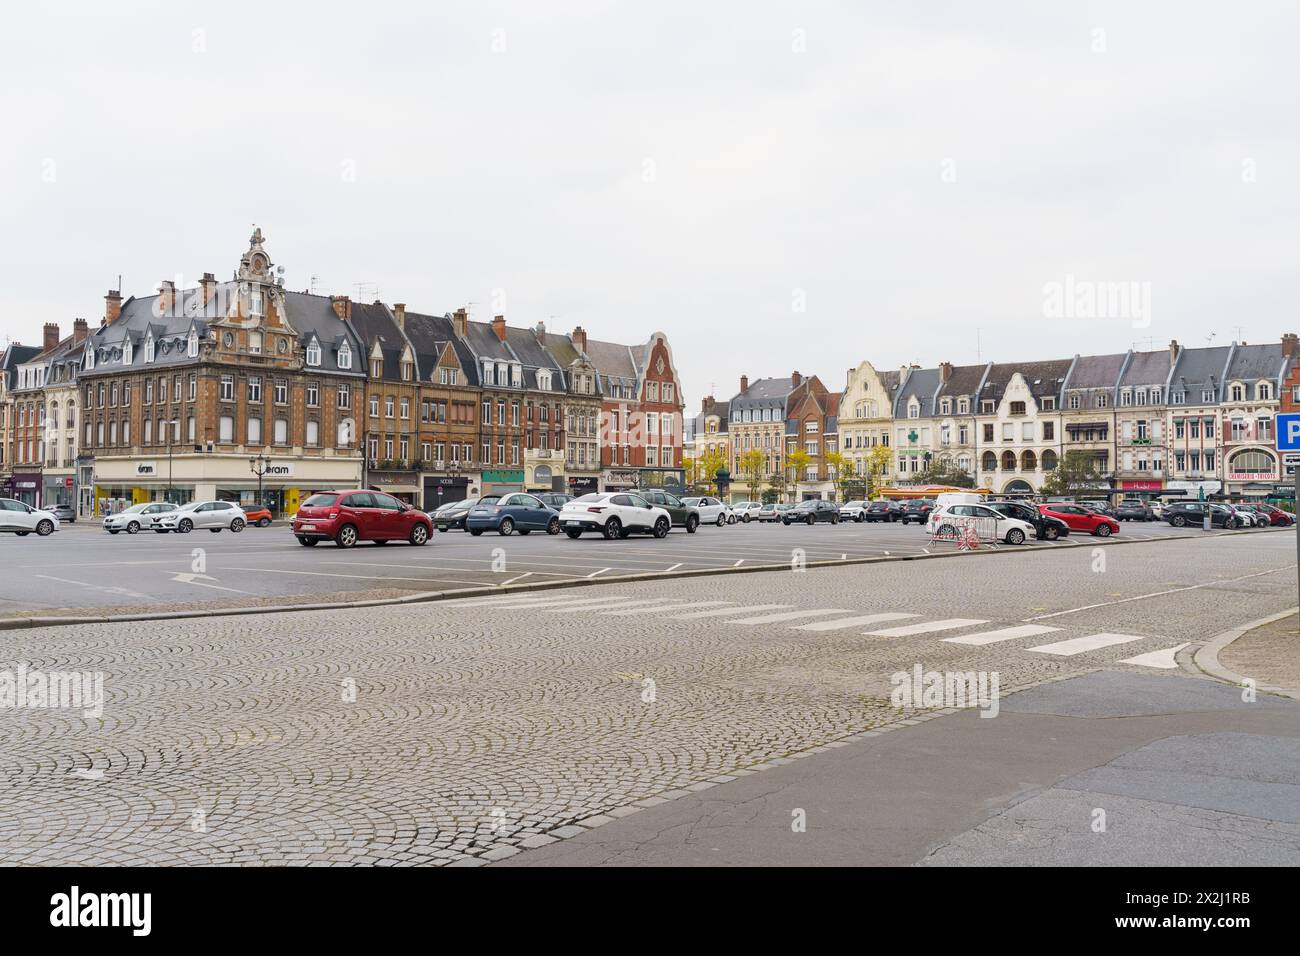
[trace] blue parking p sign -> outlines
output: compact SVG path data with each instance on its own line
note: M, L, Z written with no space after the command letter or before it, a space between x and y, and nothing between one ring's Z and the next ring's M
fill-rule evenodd
M1285 413L1277 415L1276 426L1276 434L1277 450L1282 451L1300 451L1300 413Z

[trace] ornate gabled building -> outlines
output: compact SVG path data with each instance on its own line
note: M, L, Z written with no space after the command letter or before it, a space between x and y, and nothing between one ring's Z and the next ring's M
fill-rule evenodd
M1074 360L1049 360L1037 362L994 364L990 366L980 390L977 418L980 465L979 483L1001 494L1027 495L1037 492L1050 472L1056 468L1063 448L1060 405L1065 384Z
M787 478L790 483L792 500L800 501L815 498L835 500L836 492L831 468L826 459L826 455L838 452L838 414L842 393L828 391L816 375L805 378L797 371L792 374L792 388L787 398L787 414L785 431ZM802 451L807 459L801 469L791 465L789 457L797 451Z
M252 504L260 481L254 469L265 470L260 482L264 501L277 512L294 512L303 496L315 490L354 486L362 480L358 424L364 392L366 356L360 339L326 297L286 291L264 247L261 230L255 230L230 282L218 282L210 272L193 289L180 289L164 280L156 296L122 298L118 290L108 292L103 323L87 340L80 374L83 395L82 446L94 459L96 509L165 498L178 502L218 497Z
M940 384L934 400L936 423L934 452L937 464L944 466L946 471L959 470L974 479L977 473L978 454L977 399L992 363L955 367L944 361L938 368Z
M873 449L890 447L893 405L904 374L896 370L878 371L869 361L864 361L848 372L847 383L839 404L838 427L842 454L852 462L851 466L856 477L865 478L872 465ZM889 482L892 471L892 454L878 454L880 469L876 477Z
M40 417L44 414L39 385L32 385L32 378L40 367L32 362L44 349L15 343L7 346L0 360L0 396L3 400L0 413L0 497L15 498L33 506L39 505L43 482L41 474L43 422Z
M1225 493L1231 497L1271 495L1284 475L1281 459L1276 449L1275 419L1279 409L1282 390L1297 358L1295 336L1288 334L1280 342L1252 345L1234 343L1224 377L1220 409L1220 432L1223 444L1222 462Z
M563 377L566 387L563 434L565 491L578 496L599 490L602 464L600 450L600 426L603 404L599 386L599 372L592 360L576 343L586 339L580 326L571 336L546 332L544 323L539 321L535 329L536 340L552 359Z

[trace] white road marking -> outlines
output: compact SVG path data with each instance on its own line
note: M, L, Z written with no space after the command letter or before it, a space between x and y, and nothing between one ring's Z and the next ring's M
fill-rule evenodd
M682 563L677 563L666 569L664 573L673 571L682 566Z
M78 768L71 771L71 775L90 780L100 780L104 778L105 773L103 769L99 768Z
M502 583L497 586L503 587L507 586L515 582L523 579L529 576L532 576L533 572L525 572Z
M1198 589L1220 584L1233 582L1270 574L1289 571L1296 569L1296 563L1260 572L1256 572L1238 577L1205 582L1195 585L1175 588L1108 602L1104 602L1036 616L1028 619L1030 621L1046 619L1093 609Z
M237 589L225 587L196 580L197 577L204 577L211 581L216 579L206 575L188 572L163 572L170 573L174 582L192 584L198 586L240 594L248 594L248 592Z
M1050 626L1027 624L956 637L941 639L946 642L977 646L982 646L1006 640L1037 635L1060 630L1060 628Z
M1143 640L1142 636L1129 635L1103 632L1041 646L1029 648L1031 652L1043 653L1058 656L1072 656L1089 651L1125 643Z
M712 607L734 603L725 601L697 601L677 604L660 608L639 608L628 610L615 610L596 612L604 615L613 616L631 616L641 614L654 614L658 612L676 611L694 607ZM732 610L737 610L733 606Z
M110 594L147 600L149 596L124 588L103 586L47 575L37 574L32 576L73 585L92 590Z
M792 629L817 632L828 631L881 622L918 617L919 615L911 613L888 612L820 622L792 626Z
M724 616L745 611L757 611L792 607L787 604L767 604L738 608L734 607L717 610L704 611L681 615L674 615L669 619L676 620L691 620Z
M733 567L738 567L743 563L744 559L739 559L741 560L737 560L734 564Z
M850 613L848 609L831 608L825 609L800 610L729 620L725 623L736 625L747 625L773 623L805 617L824 616L833 614ZM735 609L736 613L744 609Z
M425 584L444 583L455 584L463 586L475 584L475 582L458 579L425 578L384 575L353 574L295 570L239 567L232 567L225 569L231 571L244 571L258 573L270 573L357 579L389 581L410 581ZM493 586L484 584L480 586L486 590Z
M592 579L605 572L611 570L611 568L607 567L598 570L587 575L586 576L587 579Z
M448 603L456 608L477 607L494 607L510 609L524 609L565 604L581 604L590 603L591 599L590 595L584 595L579 597L571 596L561 598L542 596L533 597L495 597L487 599L457 600ZM618 595L607 596L606 600L622 600L626 596Z
M882 630L866 632L869 636L894 637L908 636L987 623L987 620L954 618L927 622Z
M1172 669L1177 668L1176 654L1189 645L1185 643L1174 647L1142 654L1131 658L1121 660L1117 663L1165 669Z
M638 605L642 606L646 605L670 603L670 599L659 598L655 599L645 599L630 601L611 602L607 597L598 600L546 609L544 613L567 613L571 611L582 611L604 609L626 608Z

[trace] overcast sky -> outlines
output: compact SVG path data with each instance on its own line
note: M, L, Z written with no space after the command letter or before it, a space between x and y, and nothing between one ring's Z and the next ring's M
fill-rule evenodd
M468 303L476 319L503 310L509 320L633 344L659 329L670 337L691 409L710 388L729 398L740 378L815 372L834 390L862 358L884 368L915 362L1040 359L1168 344L1271 340L1300 326L1300 193L1299 18L1293 3L974 3L657 2L534 2L289 4L67 3L7 7L0 85L0 336L36 344L44 321L97 320L120 273L125 295L151 295L162 278L230 275L256 222L291 289L374 295L438 314ZM1150 313L1047 318L1048 288L1070 282L1138 282L1149 293Z

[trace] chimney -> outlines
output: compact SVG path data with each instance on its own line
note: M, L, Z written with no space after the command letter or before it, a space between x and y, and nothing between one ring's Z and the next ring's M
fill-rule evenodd
M1285 333L1282 337L1282 349L1285 358L1291 358L1296 355L1297 349L1300 344L1300 338L1294 333Z
M352 305L348 296L331 296L331 304L337 316L344 321L350 321L352 312Z
M162 280L159 289L159 300L157 306L159 316L170 314L174 311L176 303L176 291L174 282L170 280Z
M576 326L571 335L571 339L574 345L577 349L585 354L587 350L587 335L585 331L581 326Z
M1175 365L1179 354L1179 346L1176 340L1171 339L1169 346L1171 368Z
M702 413L708 413L715 403L715 398L711 394L703 398L701 407Z
M495 315L492 321L492 327L499 340L504 343L506 340L506 327L504 315Z
M74 343L79 343L88 337L89 331L87 321L83 318L79 318L74 321Z
M43 329L43 351L48 351L56 347L60 340L59 331L59 327L57 323L45 323Z
M202 302L205 305L210 301L215 293L217 283L213 273L207 271L203 276L200 282Z
M105 324L110 325L120 317L122 300L121 294L119 290L110 290L105 297Z
M742 375L740 379L740 391L743 395L743 393L747 392L748 388L749 381L747 375Z
M394 319L399 329L404 331L405 315L405 303L395 303L393 306L393 313Z
M536 328L536 333L539 339L544 337L546 333L546 330L544 321L539 319Z
M947 383L951 376L953 366L948 362L942 362L939 366L940 375L942 383Z
M791 379L792 389L799 387L802 381L800 373L797 370L792 372Z
M462 307L456 310L454 314L453 324L454 332L458 338L463 339L467 337L468 333L468 310Z

